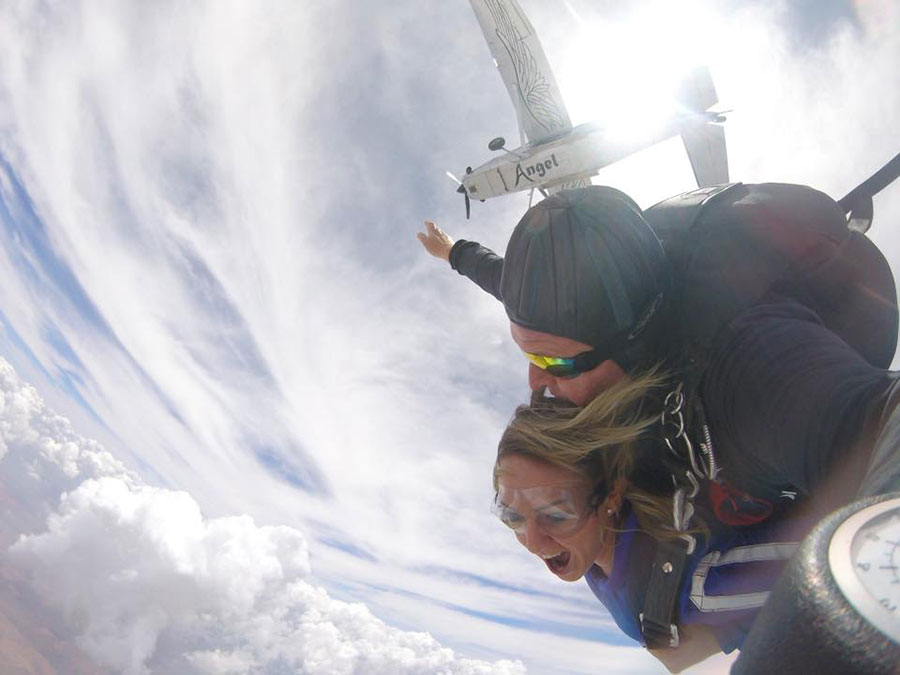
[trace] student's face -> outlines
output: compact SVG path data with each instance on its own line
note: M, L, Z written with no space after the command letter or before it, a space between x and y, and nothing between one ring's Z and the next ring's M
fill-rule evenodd
M515 454L510 454L501 458L498 470L498 502L505 523L514 529L517 540L532 553L539 557L553 574L566 581L577 581L596 563L607 569L610 565L615 539L614 533L606 529L612 524L607 510L619 497L614 491L597 509L589 510L590 487L584 478L567 469ZM573 519L570 526L556 524L565 523L566 519ZM566 530L561 535L557 529Z
M573 377L564 378L555 376L529 362L529 386L533 391L546 387L553 396L563 398L581 406L586 405L600 393L618 382L625 377L625 373L613 360L606 360L591 370ZM566 358L576 356L581 353L592 351L592 346L574 340L528 329L511 322L510 324L512 337L522 351L536 354Z

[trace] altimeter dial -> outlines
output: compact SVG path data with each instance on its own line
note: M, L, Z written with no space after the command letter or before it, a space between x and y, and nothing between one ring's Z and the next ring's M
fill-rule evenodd
M829 546L829 564L838 587L856 611L887 636L900 644L900 498L887 500L861 510L850 517L837 528Z

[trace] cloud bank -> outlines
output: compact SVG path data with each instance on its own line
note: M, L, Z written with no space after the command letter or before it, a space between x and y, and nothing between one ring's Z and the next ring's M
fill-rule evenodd
M0 359L0 463L5 511L4 542L14 541L1 559L42 601L30 619L50 625L62 623L80 647L99 667L125 673L357 673L450 673L464 675L513 675L525 672L522 664L509 661L487 662L459 658L426 633L402 631L385 625L362 604L341 602L305 579L310 571L306 540L299 531L285 526L258 526L247 516L205 519L195 501L187 493L146 486L99 445L76 434L66 420L50 412L34 389L22 383L6 360Z

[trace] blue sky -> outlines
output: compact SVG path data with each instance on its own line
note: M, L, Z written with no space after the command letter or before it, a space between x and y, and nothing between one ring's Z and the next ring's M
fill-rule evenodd
M515 116L467 2L200 3L22 2L0 7L0 356L12 366L4 416L17 409L38 434L5 432L5 547L26 534L15 557L47 577L20 581L38 595L49 587L70 604L50 602L31 618L7 608L3 616L59 623L59 636L85 659L162 672L188 651L174 631L202 599L156 618L142 601L140 578L114 603L114 591L98 579L95 597L66 593L76 578L52 570L66 559L61 541L79 541L78 555L121 559L120 577L135 570L126 553L154 541L154 552L173 550L164 536L136 539L141 522L151 532L169 516L148 516L92 550L90 513L184 513L192 528L179 545L216 556L216 536L251 559L272 549L283 576L261 578L259 587L273 593L299 580L328 594L326 617L344 616L354 602L399 631L425 631L463 660L520 659L530 672L593 672L601 662L620 672L644 672L654 664L641 650L629 647L583 585L557 582L491 519L490 470L497 440L515 405L527 397L525 369L497 303L422 251L414 235L424 218L434 219L454 236L479 240L501 251L528 195L474 204L471 221L446 174L489 159L486 142L497 134L516 139ZM575 123L638 108L621 83L641 82L645 91L683 55L709 63L724 110L733 180L805 182L839 198L895 154L899 105L900 13L890 0L861 3L696 2L688 3L617 2L614 10L580 0L521 1L542 40ZM610 167L593 180L626 190L644 206L693 186L680 141L673 140ZM877 198L872 237L897 267L900 191L894 185ZM100 618L124 614L154 629L109 637ZM207 653L216 638L192 622L207 652L191 662L198 672L224 672ZM145 586L164 593L176 577L161 573ZM308 555L308 568L293 564L283 541ZM383 641L397 647L412 638L385 630ZM266 662L265 649L231 651ZM156 572L179 559L158 554ZM72 423L48 422L51 409ZM98 620L73 623L73 611Z

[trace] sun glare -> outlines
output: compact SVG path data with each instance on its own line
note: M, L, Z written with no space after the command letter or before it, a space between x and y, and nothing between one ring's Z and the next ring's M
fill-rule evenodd
M675 94L684 77L696 66L709 64L717 34L715 17L698 3L660 3L631 14L621 20L583 22L564 55L559 77L567 107L574 123L592 121L601 123L618 137L633 138L650 132L678 109Z

